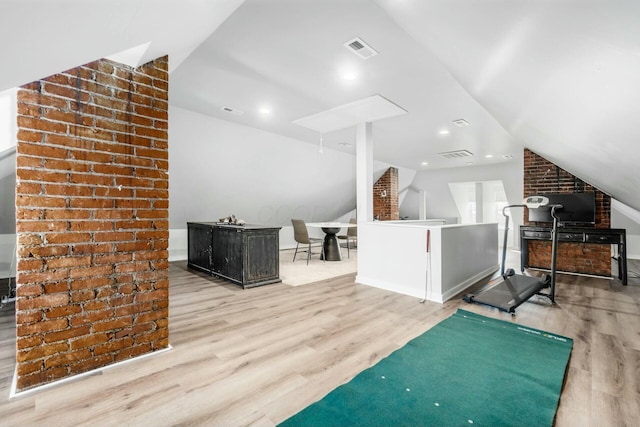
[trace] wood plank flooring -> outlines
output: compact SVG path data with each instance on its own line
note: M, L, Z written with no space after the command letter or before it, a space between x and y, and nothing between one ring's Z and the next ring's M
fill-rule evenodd
M354 284L354 274L296 287L279 284L244 290L229 283L186 270L185 263L173 263L170 268L170 332L171 350L98 371L93 374L9 399L15 356L14 310L8 306L0 312L0 424L15 426L200 426L273 426L308 405L428 329L460 308L572 337L575 343L556 420L556 426L636 426L640 417L640 280L632 277L625 288L618 281L565 275L558 275L557 305L552 307L542 299L523 304L514 317L490 308L467 304L456 298L442 305L428 302L421 305L415 298ZM640 270L638 262L631 262L630 269Z

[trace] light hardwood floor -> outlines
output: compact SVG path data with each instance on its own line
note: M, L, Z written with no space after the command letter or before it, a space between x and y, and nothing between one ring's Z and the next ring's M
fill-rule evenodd
M557 305L552 307L542 299L521 305L515 317L483 306L466 304L457 298L442 305L428 302L422 305L414 298L354 284L354 274L298 287L279 284L244 290L225 282L186 270L185 263L173 263L170 268L170 306L171 350L99 371L93 374L10 399L9 392L14 370L15 346L14 312L8 306L0 314L0 425L23 426L155 426L174 425L239 426L244 425L273 426L332 390L448 316L459 307L485 315L572 337L575 342L556 420L556 426L637 426L640 415L640 280L635 278L624 288L618 281L563 275L558 276ZM638 272L640 265L632 263L631 268Z

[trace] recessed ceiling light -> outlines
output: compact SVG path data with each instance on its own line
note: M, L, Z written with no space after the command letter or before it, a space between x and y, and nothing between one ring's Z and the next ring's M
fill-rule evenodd
M423 166L429 165L428 164L428 162L424 161L420 164Z
M345 147L351 147L352 145L351 143L347 142L339 142L338 145Z
M356 72L352 71L346 71L342 73L342 79L346 81L353 81L357 79L358 78L358 74Z
M439 132L440 135L447 135L449 134L449 130L445 129L441 130Z
M267 115L271 114L272 111L270 107L268 106L263 106L259 108L258 111L261 115Z
M491 158L494 156L492 154L489 154L485 155L485 158Z

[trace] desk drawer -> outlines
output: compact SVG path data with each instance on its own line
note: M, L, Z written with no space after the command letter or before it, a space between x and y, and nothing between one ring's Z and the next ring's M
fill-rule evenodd
M585 238L585 237L584 233L559 232L558 235L558 240L564 242L583 242Z
M586 234L585 241L589 243L612 244L617 244L621 243L621 236L616 235L594 234Z
M551 240L551 232L545 231L531 231L525 230L522 237L526 239L547 240Z

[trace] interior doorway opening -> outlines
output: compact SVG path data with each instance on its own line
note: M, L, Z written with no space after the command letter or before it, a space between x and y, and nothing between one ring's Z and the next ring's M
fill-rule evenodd
M498 243L501 248L502 244L502 237L504 234L504 217L502 213L503 208L508 205L507 197L502 180L495 180L493 181L465 182L457 183L449 183L449 188L458 210L461 224L493 223L494 222L498 223ZM511 232L508 241L508 247L514 247L514 237L515 233ZM513 220L510 216L509 225L509 229L514 230Z

